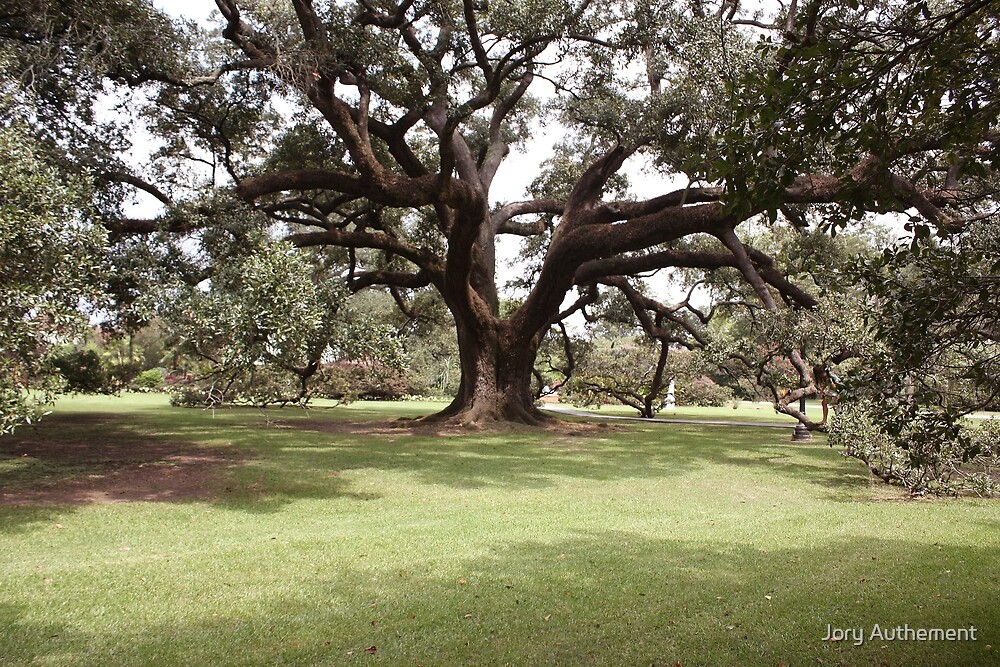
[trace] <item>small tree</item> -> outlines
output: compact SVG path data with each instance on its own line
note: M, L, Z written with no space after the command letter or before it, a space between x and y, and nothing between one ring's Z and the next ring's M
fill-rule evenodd
M214 255L207 264L214 267L205 285L193 287L177 280L166 288L169 295L164 316L180 349L198 362L193 382L202 388L206 400L221 402L240 401L257 405L305 403L313 396L313 388L323 384L324 364L340 360L356 361L373 371L378 367L398 367L401 351L392 325L364 316L344 317L341 310L348 291L337 277L321 273L289 244L271 238L264 227L254 225L254 215L248 211L244 217L235 214L229 227L215 229L215 237L204 244Z
M109 379L106 371L97 352L92 349L69 350L64 354L55 356L52 360L52 364L64 381L64 387L66 391L92 394L109 392Z
M611 339L602 337L586 343L578 353L575 372L569 385L573 402L585 405L599 405L613 402L629 406L637 410L640 416L651 418L663 407L668 383L663 377L670 346L661 342L653 344L641 337Z

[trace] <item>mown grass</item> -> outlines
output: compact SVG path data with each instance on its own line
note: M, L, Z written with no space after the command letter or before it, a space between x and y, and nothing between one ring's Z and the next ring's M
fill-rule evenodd
M979 500L913 501L870 481L863 470L822 443L792 444L782 430L627 423L581 433L412 431L378 426L379 421L426 412L432 405L364 404L309 412L208 411L172 409L159 396L65 400L36 433L36 438L139 438L245 451L249 456L226 472L216 498L206 501L118 503L0 508L0 663L12 665L780 665L995 665L1000 647L1000 576L995 565L1000 539L1000 504ZM874 626L977 627L976 642L822 642L828 625L870 629ZM118 412L112 426L73 427L80 412ZM0 484L19 464L0 460Z
M795 425L796 420L788 415L776 412L771 404L763 402L740 401L734 408L732 404L717 407L701 406L683 406L662 409L656 416L663 419L675 419L774 423ZM608 405L583 407L564 405L578 410L582 410L596 414L615 417L622 416L635 417L639 414L635 409L624 405ZM821 420L822 412L820 401L808 400L806 404L806 414L813 420ZM975 424L985 419L1000 419L1000 413L981 411L971 415L970 423ZM836 409L835 405L831 409L831 415Z
M791 428L796 423L795 419L785 414L777 413L771 404L742 401L735 408L730 404L718 407L698 406L683 406L662 409L656 416L663 419L691 419L696 420L787 423ZM601 415L637 417L638 413L635 409L624 405L603 405L599 407L573 407ZM818 420L822 414L819 402L808 401L806 414Z

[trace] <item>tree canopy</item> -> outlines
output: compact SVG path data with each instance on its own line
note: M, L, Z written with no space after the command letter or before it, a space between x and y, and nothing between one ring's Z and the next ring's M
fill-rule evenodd
M732 303L777 321L824 309L822 290L792 274L751 239L755 228L837 232L880 213L906 212L918 240L963 238L973 224L996 225L998 3L984 0L944 0L937 2L791 0L767 15L732 1L478 0L218 1L212 29L165 16L144 0L32 0L0 11L4 71L43 142L61 149L61 161L91 175L97 205L114 240L153 253L181 280L210 280L229 260L214 253L191 253L224 220L251 214L265 217L284 242L340 267L339 276L351 291L384 286L405 310L416 290L436 289L454 317L462 372L457 396L440 417L469 421L499 419L538 422L531 387L535 357L549 328L593 303L603 289L621 290L639 317L660 328L676 311L641 292L635 277L654 270L687 269L738 276L746 289ZM542 122L564 134L523 199L499 200L497 178L513 151L529 145ZM524 237L524 298L504 309L496 269L497 238ZM808 351L791 340L772 340L798 385L777 400L780 408L799 417L794 400L817 392ZM647 162L660 191L646 199L633 194L627 177L637 160ZM155 198L162 213L138 220L123 204L133 191ZM139 120L156 147L144 161L128 153ZM118 285L124 303L130 285Z

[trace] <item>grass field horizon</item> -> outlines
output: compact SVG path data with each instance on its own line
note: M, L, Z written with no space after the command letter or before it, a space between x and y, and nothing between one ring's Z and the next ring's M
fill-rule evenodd
M870 479L863 466L826 446L822 435L810 443L791 443L781 430L630 422L593 427L568 418L559 429L468 430L409 426L397 418L424 415L441 404L410 402L260 411L240 408L211 411L170 407L161 395L64 399L40 425L0 439L0 501L0 535L0 664L11 665L651 665L996 665L1000 636L1000 579L994 563L1000 542L1000 503L976 499L916 500ZM870 641L875 627L977 628L976 641ZM150 500L123 482L126 475L188 490L171 496L167 487ZM829 628L863 628L864 643L822 641ZM127 501L99 495L103 489L128 489ZM53 502L58 490L75 489L68 502Z

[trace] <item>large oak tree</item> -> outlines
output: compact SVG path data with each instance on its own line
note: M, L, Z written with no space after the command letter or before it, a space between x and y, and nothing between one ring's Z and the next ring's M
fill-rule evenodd
M102 154L98 180L110 187L137 187L165 205L157 219L137 220L121 215L108 224L119 237L157 232L195 234L240 206L285 225L288 240L300 248L340 249L351 289L386 286L403 305L410 290L436 288L455 318L462 374L458 395L441 416L466 421L494 420L539 421L530 386L535 355L551 326L594 300L597 285L627 289L627 276L670 267L738 270L763 309L815 308L816 298L781 272L770 257L746 243L742 228L751 221L802 227L816 222L833 227L874 212L909 211L942 235L960 233L967 221L994 214L997 106L997 3L983 0L846 2L790 0L765 17L734 1L462 0L251 1L217 0L217 26L212 31L168 21L140 0L93 0L59 4L36 0L29 12L4 11L2 32L23 54L44 50L52 65L20 76L49 126L80 111L58 103L62 94L83 95L69 80L85 62L93 79L144 92L140 100L161 143L153 168L142 174L91 131L93 154ZM530 144L542 120L566 135L524 199L498 200L497 178L514 148ZM537 262L526 261L527 295L502 315L495 246L502 235L526 237ZM650 164L661 191L648 199L630 196L624 175L638 158ZM809 361L791 344L785 351L801 384L781 404L792 414L795 397L815 392ZM210 178L178 187L179 167L194 160L211 166ZM651 307L632 294L637 309Z

